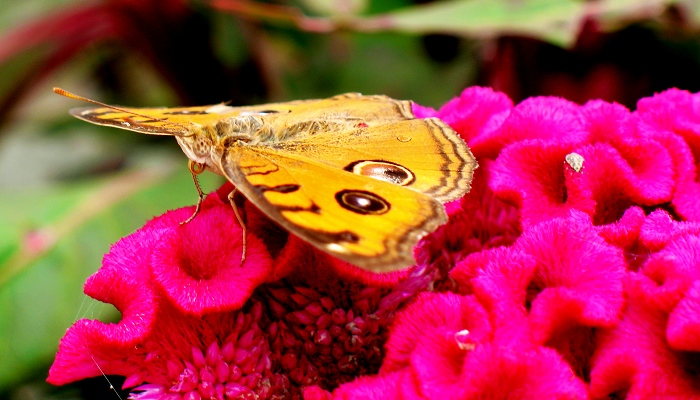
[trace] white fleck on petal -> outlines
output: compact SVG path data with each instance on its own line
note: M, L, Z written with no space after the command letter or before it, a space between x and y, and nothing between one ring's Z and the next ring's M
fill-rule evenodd
M565 156L565 160L568 164L575 172L579 172L582 170L583 166L584 159L580 154L573 152L571 153L570 153Z

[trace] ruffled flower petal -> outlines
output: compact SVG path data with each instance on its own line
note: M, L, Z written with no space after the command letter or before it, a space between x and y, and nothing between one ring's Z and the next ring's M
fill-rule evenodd
M49 383L60 385L104 373L130 375L140 370L138 363L132 363L125 359L125 353L144 340L157 322L157 296L149 280L149 260L150 248L155 245L162 230L156 229L142 229L116 243L104 258L103 267L86 282L85 292L98 300L112 304L124 315L118 324L106 324L96 320L81 319L72 326L61 340L57 354L47 379Z
M605 242L586 214L574 212L567 218L556 219L527 228L510 248L498 248L469 256L452 271L451 276L459 283L461 293L472 293L484 304L496 326L495 337L508 342L520 340L530 346L544 345L556 349L563 358L569 362L578 376L585 378L590 367L589 359L594 349L593 329L617 324L624 305L622 283L626 270L625 259L619 249Z
M584 142L588 139L587 123L585 116L579 106L563 99L551 97L537 97L528 99L510 109L507 115L501 113L491 128L480 135L477 141L492 150L484 152L486 157L495 158L500 150L514 144L534 141L559 144L570 147Z
M506 96L489 88L477 87L471 87L464 90L460 96L449 101L437 112L436 116L443 120L459 133L462 138L470 144L471 149L479 159L489 157L498 152L500 147L494 147L494 141L487 139L491 130L500 125L509 114L513 106L512 101Z
M380 398L381 394L410 399L478 399L488 397L502 398L517 390L522 398L585 398L585 385L575 377L567 364L551 349L530 345L521 337L510 337L514 340L503 340L508 336L494 335L486 312L473 297L445 293L420 295L410 306L398 315L387 345L387 355L379 376L344 385L336 391L338 398L365 397Z
M668 315L648 293L645 278L639 279L631 274L626 283L626 291L628 302L620 323L614 327L601 329L598 335L597 346L592 363L593 367L590 376L590 397L595 398L623 397L628 399L669 398L687 399L700 397L700 390L697 385L699 358L697 353L675 350L670 347L665 334Z
M203 202L201 210L194 219L181 226L177 225L163 232L151 251L150 267L153 281L171 300L185 311L194 314L238 309L247 301L255 288L268 279L272 268L270 255L254 234L247 234L246 261L242 261L242 230L229 204L225 204L215 195L211 195ZM170 221L183 221L188 219L188 209L169 213L166 218Z
M685 293L683 297L669 315L667 334L669 345L674 349L683 351L700 353L700 280L696 279Z
M687 220L700 221L700 204L697 200L700 196L700 186L697 169L700 159L700 95L677 89L669 89L652 97L641 99L637 105L637 112L641 120L648 125L650 130L656 131L657 140L664 141L666 146L672 154L677 176L675 194L672 203L677 213Z
M596 226L616 222L630 206L662 207L673 198L676 176L673 158L675 150L674 146L657 131L639 127L640 121L622 106L596 101L587 104L576 113L572 111L564 114L569 119L550 116L545 119L549 125L542 123L542 116L525 107L515 122L508 119L504 122L502 135L510 134L515 128L507 128L512 123L523 137L506 146L494 164L491 185L496 195L518 204L521 208L523 225L529 225L553 218L565 216L572 209L583 211L592 216ZM571 156L578 157L580 165L574 169L569 161ZM541 130L560 134L560 139L548 134L537 134ZM563 133L568 129L575 133Z
M391 336L386 344L387 352L382 367L382 373L389 373L418 362L417 368L423 366L432 368L436 367L435 362L426 362L415 359L418 348L428 350L418 357L440 358L445 362L439 363L444 369L424 373L435 374L435 378L454 379L455 371L450 370L450 366L461 365L467 347L473 349L477 342L488 341L492 333L488 316L480 304L470 297L448 293L440 294L422 293L398 316L395 324L391 329ZM462 341L461 336L466 336Z

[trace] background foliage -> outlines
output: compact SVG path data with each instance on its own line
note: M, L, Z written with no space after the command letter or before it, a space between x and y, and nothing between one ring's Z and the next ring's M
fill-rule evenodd
M100 266L101 258L112 243L166 210L194 203L197 198L183 157L174 141L92 126L70 118L66 110L79 104L52 94L51 87L57 86L107 102L132 106L198 105L228 101L235 105L327 96L349 91L386 94L436 108L469 85L492 86L517 100L536 95L558 95L583 104L590 97L616 101L633 109L637 99L672 86L700 91L700 6L697 2L650 0L453 0L449 1L371 0L280 0L276 1L200 0L26 0L21 2L0 0L0 281L0 398L24 399L75 398L118 398L103 377L59 389L43 383L60 337L76 318L117 319L119 313L82 295L82 282ZM217 187L222 179L209 175L202 182L207 191Z

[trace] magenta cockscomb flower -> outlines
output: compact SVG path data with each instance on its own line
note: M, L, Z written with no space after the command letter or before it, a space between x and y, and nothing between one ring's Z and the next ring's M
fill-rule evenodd
M700 267L697 223L685 221L676 206L689 208L685 203L676 201L680 193L691 193L697 180L691 148L670 126L656 128L641 115L618 105L597 101L580 106L555 98L534 98L510 109L500 109L478 123L450 121L455 127L470 126L475 130L466 133L482 168L476 174L489 182L487 187L475 181L475 189L460 202L461 210L427 242L432 244L438 237L443 250L458 252L456 267L451 272L454 293L435 293L427 303L423 295L397 316L389 331L386 359L377 377L363 377L332 392L335 398L506 398L607 398L611 396L696 398L700 392L691 382L700 376L698 294ZM491 210L486 220L504 247L490 248L488 240L474 240L488 235L478 210ZM460 100L480 94L485 110L493 110L494 95L486 89L467 89ZM460 304L476 300L487 317L472 310L452 311ZM461 108L461 117L479 119L473 103ZM689 93L683 93L678 108L691 102ZM516 204L516 220L503 200ZM441 111L420 110L428 116L440 115ZM441 332L441 341L432 339L434 330ZM580 165L570 161L570 154L577 155ZM681 117L687 121L697 117L692 113Z
M698 398L700 394L697 384L700 371L700 312L698 290L700 283L700 223L673 221L665 211L656 211L646 217L629 218L631 225L628 229L636 234L638 243L635 247L648 249L647 255L639 265L638 272L626 274L624 281L627 305L618 324L599 330L590 378L590 393L593 398L613 396L632 398Z
M504 95L485 88L470 88L438 110L415 106L417 116L443 118L469 143L480 164L468 195L446 205L449 222L427 237L415 249L419 264L409 271L380 275L363 271L320 252L271 223L247 201L240 201L248 230L246 260L241 264L241 229L226 199L230 184L208 196L198 217L182 227L179 223L191 215L192 207L166 213L115 245L85 287L88 295L115 305L123 314L120 323L79 320L63 338L48 381L61 384L105 373L125 376L133 399L304 398L308 399L395 398L419 399L544 398L578 399L629 398L700 398L700 248L700 194L697 171L700 155L700 96L673 89L640 101L638 112L597 100L581 106L553 97L532 98L515 105Z
M116 324L105 324L98 321L80 320L71 328L61 342L58 354L49 374L49 382L59 384L104 373L127 376L126 388L148 381L148 394L137 398L152 398L153 393L186 393L199 390L202 394L240 392L240 384L255 392L261 384L257 380L269 369L269 350L260 339L261 306L247 302L253 291L270 276L271 258L256 236L249 235L246 264L241 265L240 235L217 233L207 228L216 225L229 232L240 230L228 206L215 195L207 197L197 218L184 226L179 226L194 210L190 207L168 213L150 222L142 229L118 242L105 257L103 266L85 285L86 293L99 300L111 303L122 312L122 320ZM275 374L266 377L276 382ZM247 303L247 310L240 310Z
M226 185L218 192L208 196L196 218L184 225L179 225L193 213L192 207L172 211L147 223L142 229L118 242L105 257L103 267L86 283L85 292L97 299L114 304L123 314L117 325L88 320L78 321L63 338L49 376L49 383L60 384L105 373L126 376L125 388L133 388L132 399L193 398L217 399L222 398L299 398L303 387L331 389L358 376L375 374L381 365L387 320L378 316L380 301L389 289L381 288L396 279L385 276L372 287L340 278L333 270L343 273L350 269L292 240L281 247L275 240L264 243L255 235L276 230L253 209L247 214L249 231L245 263L241 264L240 228L231 207L220 196L231 187ZM294 261L299 263L291 277L281 277ZM277 258L272 262L269 250L276 248ZM319 275L315 268L329 268Z

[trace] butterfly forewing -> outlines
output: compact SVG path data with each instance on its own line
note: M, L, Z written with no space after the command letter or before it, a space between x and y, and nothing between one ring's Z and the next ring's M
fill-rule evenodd
M298 125L311 121L323 121L331 116L350 124L354 121L364 121L368 124L405 119L411 115L410 102L393 100L383 96L364 96L354 93L350 93L323 100L305 100L283 103L272 103L258 106L232 107L225 104L191 107L169 108L134 108L122 107L118 110L104 107L94 107L76 108L70 111L71 115L92 123L120 128L149 134L164 135L175 135L186 134L183 128L214 126L220 121L240 117L257 116L266 117L266 123L271 125L273 130L283 131L285 127Z

